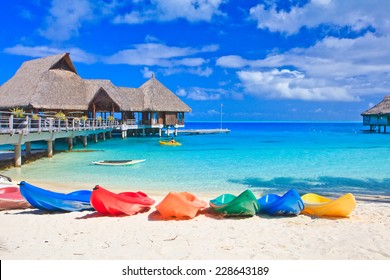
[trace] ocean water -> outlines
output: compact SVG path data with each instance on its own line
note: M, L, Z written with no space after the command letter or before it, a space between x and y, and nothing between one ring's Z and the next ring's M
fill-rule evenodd
M58 153L52 159L44 158L18 168L12 168L1 173L18 180L41 182L56 185L69 185L76 188L92 188L97 184L114 190L121 189L163 192L174 191L183 191L209 193L238 193L248 188L260 195L267 193L283 193L291 188L296 188L300 193L315 192L325 195L351 192L358 195L390 195L390 134L364 133L362 123L224 123L222 127L231 129L230 134L196 135L180 135L175 139L183 144L179 147L162 146L158 143L159 137L130 137L124 140L118 137L95 143L89 142L86 149L78 142L74 147L74 152ZM94 166L91 161L115 159L146 159L145 162L132 166ZM218 128L220 123L186 123L186 129L209 128ZM67 149L67 143L56 140L55 149ZM42 144L32 144L32 148L46 147Z

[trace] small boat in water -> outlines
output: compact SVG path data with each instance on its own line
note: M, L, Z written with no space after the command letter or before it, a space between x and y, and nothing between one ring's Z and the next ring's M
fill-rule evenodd
M209 202L211 208L216 212L222 215L227 216L254 216L259 210L259 205L257 200L255 196L251 190L246 190L237 196L232 194L224 194L214 199Z
M104 160L91 162L94 164L99 165L106 165L117 166L128 165L132 165L143 162L146 160L144 159L141 159L137 160Z
M46 211L58 212L69 211L67 212L76 211L93 210L93 209L90 203L90 198L93 191L87 190L81 190L72 192L67 194L55 192L43 189L32 185L22 181L20 184L20 191L23 196L33 207Z
M11 178L7 176L0 174L0 186L2 185L9 186L7 185L12 185L15 183L13 183Z
M301 197L304 203L304 208L302 212L304 214L317 216L334 217L348 217L351 213L356 207L356 201L354 196L350 192L336 199L327 198L313 193L308 193Z
M162 140L158 142L162 145L169 146L179 146L183 145L181 143L174 140L164 141Z
M25 198L21 195L19 187L14 186L10 186L8 187L4 187L0 188L0 210L22 209L28 208L32 206L25 200Z
M93 190L91 197L91 203L95 210L100 213L106 215L112 215L116 216L121 215L133 215L142 212L148 211L155 201L142 192L123 192L117 194L107 190L100 186L96 186Z
M258 199L258 202L260 206L260 213L264 213L270 215L283 215L290 216L299 215L304 208L304 204L299 194L295 189L291 189L282 196L274 194L269 194L265 195Z
M163 219L167 219L174 218L183 219L193 218L197 215L200 210L207 207L207 202L200 200L194 195L190 193L186 192L170 192L156 207Z

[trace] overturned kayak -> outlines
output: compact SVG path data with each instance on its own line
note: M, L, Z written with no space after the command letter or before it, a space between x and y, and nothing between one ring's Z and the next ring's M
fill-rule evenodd
M179 142L170 140L171 141L160 141L158 142L162 145L171 146L179 146L183 145Z
M91 162L94 164L99 165L108 165L115 166L128 165L132 165L146 161L144 160L146 159L142 159L138 160L104 160Z
M192 194L187 192L171 192L155 207L161 215L163 219L176 218L194 218L201 209L207 207L207 202L200 200Z
M351 213L356 207L356 201L354 196L350 192L336 199L327 198L313 193L308 193L301 197L304 203L304 208L302 212L304 214L317 216L336 217L348 217Z
M22 195L33 207L46 211L50 211L54 212L65 211L71 212L72 211L76 211L93 210L93 209L90 203L90 198L93 191L85 190L81 190L72 192L67 194L46 190L32 185L22 181L20 184L20 191Z
M105 215L111 215L115 216L124 215L133 215L142 212L148 211L155 201L142 192L123 192L117 194L107 190L100 186L96 186L93 190L91 197L91 203L94 209L98 212Z
M10 186L8 187L4 187L0 188L0 210L22 209L28 208L32 206L25 200L25 198L21 195L19 187L14 186Z
M299 215L304 208L304 204L299 194L295 189L291 189L282 196L274 194L269 194L265 195L258 199L258 202L260 206L260 213L264 213L270 215L284 215L289 216Z
M211 208L216 212L222 215L227 216L253 216L260 210L259 205L255 196L251 190L246 190L237 196L232 194L224 194L214 199L209 202Z

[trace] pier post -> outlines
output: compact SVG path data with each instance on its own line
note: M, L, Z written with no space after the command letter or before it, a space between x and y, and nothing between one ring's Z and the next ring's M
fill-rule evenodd
M108 134L108 138L110 138L111 140L112 136L112 131L109 131Z
M102 136L103 141L107 140L106 139L106 133L104 132L103 131Z
M174 131L174 135L177 136L177 128L175 127Z
M143 128L142 131L142 135L145 136L146 135L145 132L145 128Z
M52 140L48 140L47 143L47 156L48 158L52 158L53 154L53 142Z
M83 146L86 147L87 145L87 136L83 136Z
M98 134L96 134L98 133L94 134L94 143L97 143L98 141Z
M162 135L162 130L163 129L159 128L159 137L163 136Z
M31 154L31 142L27 142L25 143L26 151L26 157L29 157Z
M70 137L68 139L68 150L72 150L73 148L73 139L74 138Z
M14 157L15 155L14 162L14 166L17 167L21 167L22 162L21 151L21 145L14 145Z

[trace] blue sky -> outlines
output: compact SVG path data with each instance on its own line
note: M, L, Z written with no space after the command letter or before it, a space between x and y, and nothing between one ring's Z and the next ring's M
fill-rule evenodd
M13 0L0 2L0 84L9 80L25 60L69 51L79 75L84 78L108 79L118 86L139 87L153 74L194 110L185 119L193 121L219 120L222 103L224 120L244 121L361 121L360 113L383 99L384 95L390 94L390 7L387 0L282 0L278 1L230 0L24 0Z

